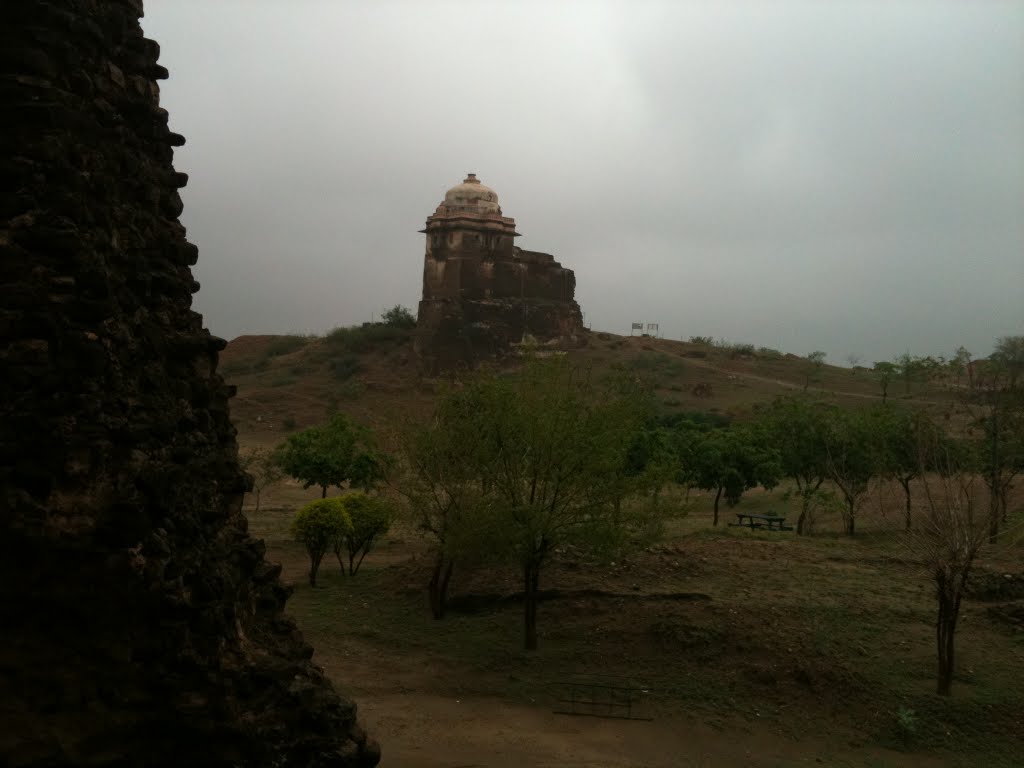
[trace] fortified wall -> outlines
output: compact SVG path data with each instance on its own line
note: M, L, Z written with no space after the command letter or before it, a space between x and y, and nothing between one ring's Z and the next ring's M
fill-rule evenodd
M0 761L4 766L374 766L380 751L356 723L356 705L339 696L311 660L312 650L282 611L289 593L279 579L280 567L264 560L264 544L248 535L241 505L249 480L240 468L227 402L233 393L216 371L223 340L211 336L189 304L198 286L190 274L198 254L178 220L186 175L172 168L173 149L185 140L169 130L155 81L168 75L157 62L160 47L141 33L142 0L20 0L0 3L0 409Z
M582 313L574 298L576 276L548 254L524 250L513 244L518 235L514 219L503 216L497 194L471 174L462 183L450 189L422 231L426 236L422 300L419 305L416 347L424 359L438 368L464 362L469 363L504 354L528 336L542 343L576 343L582 331Z

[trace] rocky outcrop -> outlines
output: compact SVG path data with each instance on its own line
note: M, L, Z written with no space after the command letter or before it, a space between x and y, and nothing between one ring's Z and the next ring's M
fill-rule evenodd
M265 562L263 544L249 536L240 507L248 480L240 470L227 401L232 393L215 370L224 341L210 336L189 304L198 286L190 273L198 255L178 220L186 177L172 168L172 150L184 140L169 130L155 80L165 77L156 46L140 30L141 0L20 0L0 5L0 450L0 763L9 766L372 766L380 759L377 747L356 724L355 705L339 696L310 660L312 651L282 610L289 592L279 581L279 567Z

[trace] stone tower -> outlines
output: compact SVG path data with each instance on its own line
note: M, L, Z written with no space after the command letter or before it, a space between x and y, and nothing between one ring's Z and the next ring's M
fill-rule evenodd
M548 254L523 250L515 245L515 220L502 214L497 194L471 174L460 184L450 188L422 231L426 236L422 300L419 305L417 349L426 361L439 368L501 355L528 336L542 343L575 343L582 330L582 313L574 298L576 276Z

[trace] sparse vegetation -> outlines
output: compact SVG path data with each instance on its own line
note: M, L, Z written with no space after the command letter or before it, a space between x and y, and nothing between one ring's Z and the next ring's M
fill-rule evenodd
M958 638L950 697L921 692L920 680L936 674L939 620L950 623L918 575L927 559L916 537L931 536L931 506L945 475L919 456L921 435L956 436L947 448L973 480L975 516L985 535L971 565L1011 574L1019 568L1019 545L1012 531L1020 517L1020 489L1006 483L1006 508L991 506L985 478L991 478L993 368L986 359L960 371L943 365L942 378L913 381L911 402L885 400L872 377L836 367L825 370L828 391L815 398L792 396L805 387L806 359L757 353L749 360L713 346L701 361L683 361L687 347L658 339L610 340L573 359L599 361L601 368L678 394L672 414L648 412L628 448L620 508L628 532L614 535L615 501L601 508L602 523L554 543L539 569L534 628L543 654L516 654L508 649L516 634L527 635L527 570L522 559L524 523L507 523L512 506L500 492L501 471L480 480L481 456L493 455L494 425L527 423L509 415L482 419L484 409L467 407L424 421L426 470L420 475L404 449L401 465L418 478L402 489L410 511L363 556L336 549L346 571L358 569L359 579L343 579L332 569L318 576L316 594L301 588L291 606L329 665L345 665L343 653L375 648L393 666L410 662L446 672L425 682L425 690L465 694L463 679L472 674L480 691L526 702L565 669L658 680L659 699L718 720L753 718L782 730L796 717L832 737L847 727L862 744L894 746L952 764L1010 766L1018 753L1013 713L1024 704L1012 681L1022 674L1009 625L975 609L941 638ZM743 487L739 511L790 516L804 535L714 526L715 498L727 498L728 491L656 483L664 441L685 420L695 424L691 459L677 463L681 471L704 457L697 446L706 432L721 430L720 438L762 428L784 476L778 488ZM281 365L316 361L309 377L320 377L309 408L292 411L309 424L329 406L386 418L416 397L421 414L438 402L465 404L477 383L463 380L450 387L416 379L388 390L376 387L399 358L391 341L364 353L332 351L318 341ZM343 398L322 361L350 353L367 373L356 399ZM998 458L1013 466L1011 399L1006 376L999 383ZM841 487L865 440L874 466L855 476L853 511ZM292 574L310 563L309 554L280 536L271 549L293 559ZM501 390L516 392L522 371L509 366L496 378ZM999 509L999 547L986 544L991 509ZM245 396L275 379L271 373L239 382ZM711 404L692 393L697 382L720 385ZM709 602L676 603L666 597L693 591L709 595ZM724 381L735 372L750 385L742 395ZM259 527L278 513L262 504L253 521ZM839 716L815 720L829 700L839 705ZM429 613L411 586L419 584L430 597ZM856 540L837 537L855 521ZM629 479L634 459L645 484ZM356 683L371 690L379 683L368 676ZM371 664L373 673L388 679L388 669ZM464 427L441 423L458 415ZM926 576L938 588L933 565Z
M284 335L275 337L266 348L266 356L271 358L289 354L304 348L314 337L305 335Z

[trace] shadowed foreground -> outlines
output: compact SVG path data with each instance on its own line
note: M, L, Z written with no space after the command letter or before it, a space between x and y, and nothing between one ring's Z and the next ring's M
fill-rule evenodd
M264 557L263 545L249 536L239 507L248 480L238 467L235 434L226 406L231 393L215 370L222 341L211 337L190 307L196 252L178 221L186 176L172 169L172 149L185 141L169 131L155 81L168 75L157 63L159 46L141 35L139 0L19 0L0 9L0 293L0 601L5 609L0 654L0 763L13 766L108 765L232 765L371 766L379 761L379 749L356 724L356 711L309 661L312 651L282 611L288 592Z

